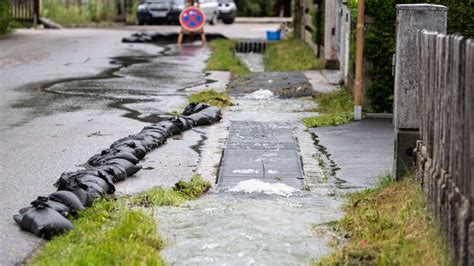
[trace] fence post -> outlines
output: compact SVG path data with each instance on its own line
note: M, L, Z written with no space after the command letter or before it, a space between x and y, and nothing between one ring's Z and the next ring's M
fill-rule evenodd
M416 57L416 31L424 29L441 33L446 33L447 25L447 10L446 6L425 4L402 4L396 6L397 11L396 40L396 53L394 103L395 146L394 161L394 175L397 180L401 179L411 170L413 163L413 150L416 145L416 141L420 139L419 132L419 124L417 94L418 85Z
M464 80L466 92L465 110L466 114L466 124L465 122L466 129L465 142L467 145L467 152L465 153L464 164L466 168L464 173L465 181L464 187L467 192L466 195L470 201L470 224L468 230L467 252L468 260L468 265L474 265L474 182L473 178L474 172L474 64L473 66L474 58L474 39L469 39L466 44L466 52Z

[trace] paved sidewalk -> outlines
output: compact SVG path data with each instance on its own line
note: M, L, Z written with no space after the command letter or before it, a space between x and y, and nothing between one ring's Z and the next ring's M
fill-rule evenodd
M335 174L335 176L344 187L371 187L377 184L377 176L390 173L392 168L394 135L393 130L392 119L366 119L361 121L353 122L349 124L333 127L322 127L310 129L310 133L315 133L319 148L329 161L329 164Z

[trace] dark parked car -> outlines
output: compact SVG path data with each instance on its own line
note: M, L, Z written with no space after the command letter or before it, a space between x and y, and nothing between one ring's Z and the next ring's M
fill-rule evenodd
M232 24L235 20L236 15L237 17L237 7L234 1L235 0L219 0L219 5L218 9L219 13L219 19L220 19L226 24Z
M185 7L185 0L145 0L144 2L137 6L137 23L140 25L155 23L170 23L179 24L179 16L181 12ZM204 12L206 17L206 21L212 24L216 24L219 17L218 8L218 4L217 0L200 0L200 9Z

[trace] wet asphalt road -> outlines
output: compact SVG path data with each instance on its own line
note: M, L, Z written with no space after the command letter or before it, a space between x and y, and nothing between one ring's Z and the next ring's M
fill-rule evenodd
M149 122L155 122L181 110L186 103L186 94L208 88L225 89L229 76L224 73L203 73L204 62L208 56L208 50L199 46L191 45L180 50L174 45L157 46L149 44L121 44L120 39L138 30L176 31L176 26L159 26L139 27L133 26L113 29L83 29L52 31L22 30L5 38L0 38L0 146L1 159L0 184L3 190L0 194L1 209L0 218L0 265L11 265L22 261L43 243L41 239L20 230L13 222L12 215L39 195L46 195L54 191L53 184L63 171L73 171L90 157L120 138L137 132ZM149 155L142 164L145 169L126 181L118 184L116 194L135 193L157 185L171 186L180 179L188 179L196 171L213 182L226 137L229 120L298 120L302 114L293 112L305 108L313 101L272 100L270 107L258 101L242 99L234 112L223 122L211 127L196 128L172 139L165 145ZM264 38L266 29L276 29L276 24L242 24L229 27L222 25L208 28L234 38ZM314 147L310 138L301 129L298 136L306 136L304 144L300 143L303 162L308 167L313 165L313 150L304 152L304 148ZM337 134L317 132L322 144L332 149L330 141L334 141L334 147L338 148ZM262 116L262 110L270 111L268 116ZM388 143L389 138L384 137L380 143ZM335 151L332 158L339 162ZM384 160L380 165L388 165ZM324 89L330 85L323 84Z
M26 232L21 231L14 223L12 215L40 195L46 195L54 191L53 184L63 171L76 171L77 166L119 138L138 132L146 124L168 117L171 113L180 112L186 103L186 94L213 86L221 89L225 87L229 75L215 73L209 76L203 72L208 51L200 46L191 45L179 50L175 45L159 46L148 44L121 44L120 39L138 30L176 31L176 26L151 26L146 28L130 27L107 29L76 29L55 31L41 30L22 30L0 39L0 147L1 161L0 182L2 190L0 194L1 210L0 219L1 265L11 265L22 261L41 245L42 240ZM218 146L225 128L197 128L173 139L158 150L148 156L142 164L145 169L132 178L119 184L117 194L138 192L157 185L172 185L180 179L189 179L198 168L202 168L204 176L210 178L218 152L213 152ZM220 25L208 29L234 37L263 37L266 29L278 27L273 24L260 24L248 31L249 24L235 25L231 27Z

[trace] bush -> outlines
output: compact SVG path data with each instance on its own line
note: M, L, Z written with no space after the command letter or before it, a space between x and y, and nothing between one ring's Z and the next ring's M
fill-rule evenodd
M4 34L8 32L9 28L10 20L10 0L0 0L0 34Z
M373 19L373 23L368 25L365 35L364 57L373 64L373 68L369 74L373 83L367 89L366 94L372 103L370 111L375 112L392 112L393 106L393 101L394 79L392 75L392 56L395 51L396 4L403 4L420 2L415 0L386 0L382 1L366 1L365 14ZM430 0L429 3L444 5L448 7L448 33L453 33L458 32L469 38L474 37L474 9L470 0L453 1L451 0ZM351 60L350 69L354 72L355 52L355 39L353 35L351 38ZM350 3L352 20L355 24L357 20L357 1L351 0Z
M235 0L236 4L238 8L238 12L240 16L271 16L275 15L273 10L276 2L275 0Z
M116 2L113 0L89 0L87 5L66 5L62 0L46 0L43 2L44 16L64 26L69 27L86 26L92 22L110 22L117 19L117 11ZM134 19L134 18L129 11L127 14L127 19Z
M60 0L47 0L43 2L43 15L48 18L64 26L82 26L86 25L91 22L91 14L87 6L71 5L67 6Z

